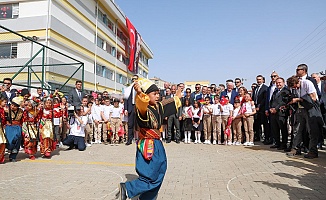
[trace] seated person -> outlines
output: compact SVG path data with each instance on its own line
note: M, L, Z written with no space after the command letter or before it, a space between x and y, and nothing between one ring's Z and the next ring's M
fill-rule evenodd
M87 117L82 115L84 111L82 106L75 106L74 116L71 117L70 122L68 125L68 129L70 129L70 133L67 138L63 141L63 145L69 146L69 149L77 148L79 151L84 151L86 148L85 139L84 141L85 135L85 127L87 123Z

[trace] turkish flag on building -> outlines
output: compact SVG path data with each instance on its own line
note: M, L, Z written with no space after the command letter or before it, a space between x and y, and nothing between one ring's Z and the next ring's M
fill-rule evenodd
M137 33L135 28L127 17L126 18L126 23L128 30L129 34L130 46L130 55L128 69L133 72L135 68L134 66L135 60L136 44L136 35Z

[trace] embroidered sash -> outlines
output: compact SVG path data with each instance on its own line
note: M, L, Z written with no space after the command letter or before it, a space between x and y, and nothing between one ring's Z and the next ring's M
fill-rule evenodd
M147 160L151 160L154 153L154 140L156 139L160 139L160 134L159 130L155 129L144 128L140 128L139 133L139 139L137 142L137 146L140 151L145 159Z

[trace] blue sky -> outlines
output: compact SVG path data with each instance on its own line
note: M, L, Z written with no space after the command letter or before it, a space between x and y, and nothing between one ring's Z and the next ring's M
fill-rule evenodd
M247 79L243 85L250 86L255 80L256 75L261 74L266 77L268 83L270 74L274 69L281 76L286 78L294 74L296 66L301 63L308 63L309 73L324 71L326 67L326 0L275 0L271 1L255 0L203 0L199 1L189 0L166 0L162 1L128 0L116 0L115 2L131 21L154 53L154 59L149 62L149 77L158 77L164 80L176 83L186 81L193 81L208 80L212 83L225 83L225 80L237 77Z

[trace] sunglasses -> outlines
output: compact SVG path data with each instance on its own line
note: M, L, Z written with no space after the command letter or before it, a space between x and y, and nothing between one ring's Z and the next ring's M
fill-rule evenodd
M296 71L299 71L304 69L296 69Z
M275 75L271 75L270 77L272 78L277 77L279 76Z

